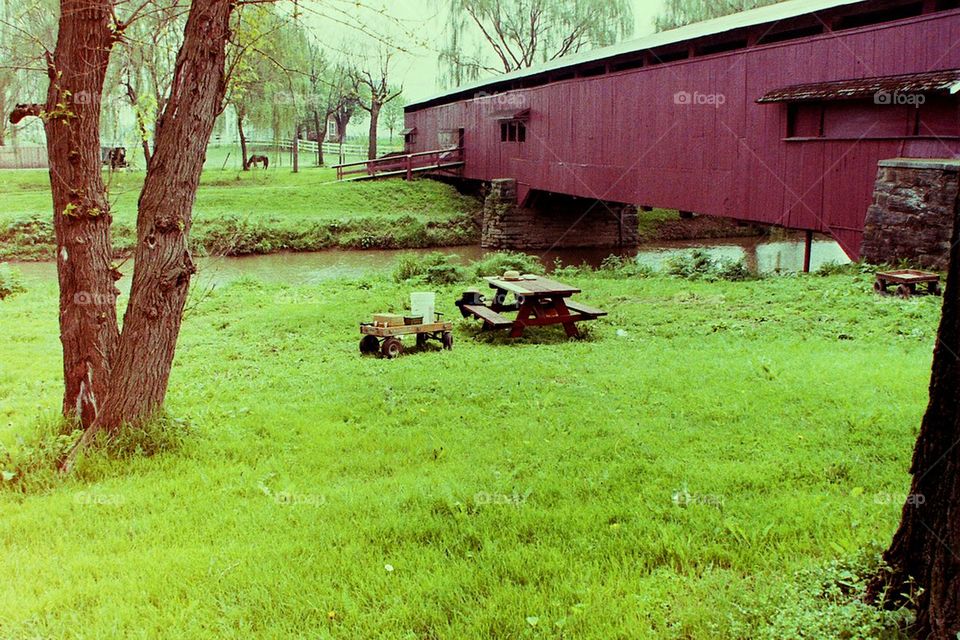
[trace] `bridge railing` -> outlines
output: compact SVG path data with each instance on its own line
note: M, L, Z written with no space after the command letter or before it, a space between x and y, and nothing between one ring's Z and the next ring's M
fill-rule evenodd
M349 176L362 176L373 177L380 175L403 175L409 180L413 173L436 169L452 168L461 165L464 161L464 151L462 147L449 148L406 154L393 155L370 160L333 165L337 172L337 180L342 180Z

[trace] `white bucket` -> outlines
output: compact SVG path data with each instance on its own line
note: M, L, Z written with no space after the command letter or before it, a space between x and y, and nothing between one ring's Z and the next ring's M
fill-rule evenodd
M415 292L410 294L411 306L411 315L416 316L423 316L423 323L433 323L435 320L435 292Z

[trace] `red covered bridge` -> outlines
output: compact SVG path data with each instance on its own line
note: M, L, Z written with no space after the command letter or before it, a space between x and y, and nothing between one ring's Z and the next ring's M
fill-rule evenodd
M794 0L612 46L457 89L405 108L407 152L462 147L462 178L484 181L513 177L521 205L551 193L617 203L669 208L833 235L852 258L859 256L866 213L871 201L879 161L891 158L957 158L960 152L960 0Z

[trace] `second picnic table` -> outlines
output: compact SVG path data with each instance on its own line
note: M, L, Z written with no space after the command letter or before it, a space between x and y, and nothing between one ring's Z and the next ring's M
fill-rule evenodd
M561 324L569 337L579 337L575 322L590 320L607 315L605 311L576 302L569 298L582 290L541 276L529 277L508 280L501 277L488 277L484 278L496 292L494 299L490 304L459 304L463 315L472 315L484 321L484 329L501 329L510 328L510 337L520 337L527 326L543 326ZM500 314L507 311L517 311L516 319L512 320ZM511 293L516 301L508 304L507 299Z

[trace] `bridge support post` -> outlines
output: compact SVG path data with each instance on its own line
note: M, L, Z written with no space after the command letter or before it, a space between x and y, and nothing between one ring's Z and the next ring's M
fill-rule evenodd
M955 214L960 205L960 159L941 160L898 158L879 162L873 204L869 207L864 228L861 258L875 264L885 263L894 264L905 259L928 269L944 270L948 268Z
M805 245L803 267L803 273L810 273L812 257L813 237L813 231L807 230L805 236Z
M515 179L499 179L491 182L489 192L484 204L481 239L481 246L486 249L525 250L564 248L629 248L638 245L639 227L637 209L631 205L539 192L533 194L531 206L520 206L517 200L518 187Z

